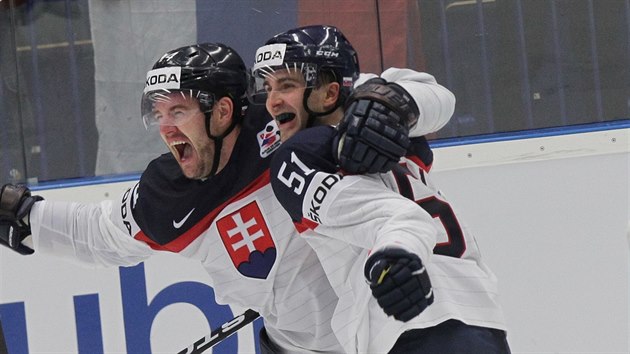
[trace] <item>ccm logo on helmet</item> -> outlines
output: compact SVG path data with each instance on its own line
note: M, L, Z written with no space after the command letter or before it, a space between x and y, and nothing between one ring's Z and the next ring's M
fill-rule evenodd
M334 58L339 57L339 53L335 51L329 51L320 50L316 51L316 56L323 56L329 58Z

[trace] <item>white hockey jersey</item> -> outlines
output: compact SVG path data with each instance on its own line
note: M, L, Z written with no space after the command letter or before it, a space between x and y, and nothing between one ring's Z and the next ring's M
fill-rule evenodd
M428 174L432 161L432 153L426 140L422 137L413 138L407 157L402 159L399 168L387 174L363 176L342 176L337 173L330 146L335 133L333 127L321 126L301 131L284 143L275 154L271 164L272 186L277 197L296 223L302 235L316 252L339 299L333 320L332 327L347 353L387 353L401 334L408 329L431 327L450 319L456 319L468 324L505 330L504 316L497 300L497 279L482 261L476 242L469 229L459 220L453 208L430 180ZM386 247L398 247L418 255L425 265L432 282L434 293L434 303L418 316L405 324L387 316L374 299L364 277L364 266L369 253Z

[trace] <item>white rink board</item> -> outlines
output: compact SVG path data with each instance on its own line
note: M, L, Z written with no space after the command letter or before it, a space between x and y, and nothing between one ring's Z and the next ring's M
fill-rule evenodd
M449 147L435 149L434 179L474 231L486 261L499 277L500 301L504 306L510 331L509 338L513 353L629 353L629 285L630 273L628 233L630 212L628 128L596 132ZM95 299L81 296L97 295L101 322L100 333L105 353L123 353L127 351L123 303L136 302L138 297L122 296L123 278L130 280L128 274L117 269L87 269L40 255L22 257L2 248L0 252L0 306L23 303L28 344L31 353L77 353L76 298ZM150 340L153 353L175 353L210 331L208 322L200 310L189 304L177 303L165 307L153 318ZM155 257L145 263L146 296L149 303L162 291L188 282L207 283L205 271L195 263L168 254ZM117 197L135 181L36 191L47 199L90 202ZM249 325L238 335L239 353L254 353L253 330ZM244 309L233 308L235 315ZM233 347L222 352L237 352Z
M435 149L434 179L475 233L483 256L498 278L501 302L504 306L510 332L509 339L513 353L630 353L629 327L630 231L630 163L629 129L619 129L599 132Z

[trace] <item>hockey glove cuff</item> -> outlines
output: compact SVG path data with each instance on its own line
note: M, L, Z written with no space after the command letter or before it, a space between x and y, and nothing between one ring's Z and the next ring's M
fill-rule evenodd
M44 200L39 196L32 196L29 189L24 186L20 186L9 184L5 184L0 190L0 244L1 244L23 255L31 254L35 251L21 242L31 234L29 219L30 211L36 201Z

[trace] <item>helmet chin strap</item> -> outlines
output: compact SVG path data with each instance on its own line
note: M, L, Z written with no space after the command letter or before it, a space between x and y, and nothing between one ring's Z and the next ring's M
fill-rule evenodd
M308 106L308 99L312 91L312 88L307 88L304 93L303 100L303 105L305 109L308 114L307 127L312 127L315 123L316 118L328 115L334 112L337 108L341 106L340 100L338 98L335 104L331 109L324 112L315 112L311 110Z
M211 178L216 174L220 160L221 152L223 143L223 139L236 127L237 123L235 118L233 116L230 126L223 133L218 136L213 136L210 131L211 112L204 113L205 117L205 125L207 136L214 141L215 146L213 159L213 163L212 168L209 174L206 178Z

